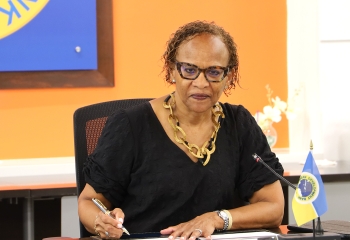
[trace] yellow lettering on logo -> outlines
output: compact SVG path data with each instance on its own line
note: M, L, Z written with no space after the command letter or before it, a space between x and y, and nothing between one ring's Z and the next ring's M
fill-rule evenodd
M0 39L10 35L23 27L33 19L37 16L38 13L42 11L42 10L50 0L9 0L7 1L0 1Z

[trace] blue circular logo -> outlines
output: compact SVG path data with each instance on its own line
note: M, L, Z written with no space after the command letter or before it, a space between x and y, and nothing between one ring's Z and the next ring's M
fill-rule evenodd
M318 182L316 178L313 174L307 172L303 172L300 177L298 185L298 188L296 189L296 193L294 197L296 201L302 204L308 204L313 202L317 197L319 193L319 187Z

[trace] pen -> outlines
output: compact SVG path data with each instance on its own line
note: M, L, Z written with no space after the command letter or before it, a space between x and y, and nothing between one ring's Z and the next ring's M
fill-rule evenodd
M101 201L95 198L92 198L92 200L99 209L105 214L109 216L114 219L115 218L109 210L105 207ZM122 225L122 228L123 232L129 235L130 235L130 234L126 228Z

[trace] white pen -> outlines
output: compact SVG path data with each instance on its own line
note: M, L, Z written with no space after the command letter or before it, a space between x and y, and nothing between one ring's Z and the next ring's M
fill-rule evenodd
M105 207L101 201L95 198L92 198L92 200L99 209L105 214L109 216L114 219L115 218L111 212ZM126 228L122 225L122 228L123 232L129 235L130 235L130 234Z

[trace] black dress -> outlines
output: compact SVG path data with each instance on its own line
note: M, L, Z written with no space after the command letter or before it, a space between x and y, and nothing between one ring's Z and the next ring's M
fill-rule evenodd
M124 226L131 232L157 232L167 227L187 221L206 212L223 209L232 209L234 194L238 192L241 199L247 202L254 192L266 185L274 182L279 179L261 164L255 162L251 155L255 152L262 157L268 165L282 175L283 169L275 155L270 149L265 136L250 113L242 106L233 105L226 103L222 105L225 117L219 130L216 142L216 150L211 156L210 162L204 167L200 162L195 163L175 144L171 141L158 120L149 102L130 109L118 111L109 117L95 150L88 159L84 168L85 179L98 193L102 193L114 206L122 209L125 213Z

